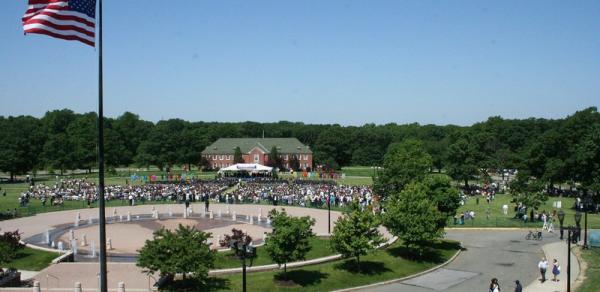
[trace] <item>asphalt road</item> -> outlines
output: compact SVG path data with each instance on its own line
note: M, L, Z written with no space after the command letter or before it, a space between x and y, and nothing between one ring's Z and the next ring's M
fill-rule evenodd
M364 289L364 291L396 291L419 292L446 291L452 292L477 291L487 291L491 278L498 278L502 291L511 291L515 288L514 281L518 279L525 286L537 279L538 275L537 263L543 255L542 246L548 243L557 241L559 235L544 233L545 238L541 241L525 240L526 230L448 230L447 238L461 241L465 249L461 252L460 256L447 266L434 272L401 282Z

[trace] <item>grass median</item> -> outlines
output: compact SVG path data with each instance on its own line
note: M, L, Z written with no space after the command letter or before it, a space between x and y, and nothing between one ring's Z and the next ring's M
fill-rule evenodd
M401 278L421 272L443 263L455 255L459 248L459 243L451 241L442 241L428 246L421 257L417 257L400 243L396 243L386 248L378 250L373 253L361 258L361 270L356 269L354 259L340 260L293 269L289 269L286 277L281 270L265 272L249 273L247 277L247 285L248 291L327 291L371 284L384 281ZM211 291L242 291L242 274L233 274L228 276L212 277L209 281L209 287L203 289ZM199 291L197 286L180 284L176 286L162 287L162 291Z
M43 251L26 247L18 251L16 258L12 261L4 265L3 268L14 268L20 270L35 271L39 271L45 268L50 265L51 261L59 256L58 253Z
M579 292L595 292L599 290L600 284L600 248L596 247L592 247L586 250L584 249L581 250L581 255L583 259L587 264L587 268L585 274L585 279L583 283L577 290Z
M329 256L335 254L329 247L329 238L325 237L316 237L310 240L310 243L312 247L311 251L306 255L306 259L309 260ZM215 265L214 269L237 268L241 267L241 260L234 256L233 251L229 251L225 252L219 252L215 261ZM252 262L252 266L268 265L274 263L262 246L258 246L257 249L257 257ZM250 266L250 261L247 259L247 265Z

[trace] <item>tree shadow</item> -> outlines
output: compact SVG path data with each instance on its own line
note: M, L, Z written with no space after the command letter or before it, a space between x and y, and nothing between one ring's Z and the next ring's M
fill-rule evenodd
M18 250L13 259L14 260L16 260L28 257L29 256L31 255L29 254L28 254L22 250Z
M372 275L378 275L386 272L390 272L391 270L385 266L385 264L381 262L368 261L364 261L360 262L360 266L358 266L355 260L347 260L342 262L335 265L334 268L344 270L351 273L355 274Z
M446 260L443 256L442 251L452 250L456 250L461 249L459 242L442 241L431 243L424 246L419 250L419 249L412 248L404 246L397 246L391 247L386 250L391 256L395 257L399 257L408 260L420 262L438 263L442 263Z
M295 270L287 271L287 275L282 272L278 273L274 276L274 280L281 286L292 286L299 285L304 287L321 283L323 279L327 278L329 276L327 273L323 273L319 271Z
M205 283L203 283L193 279L180 280L176 281L169 281L160 287L160 291L181 291L188 292L205 291L209 291L228 290L230 286L230 280L221 278L213 277L209 277Z

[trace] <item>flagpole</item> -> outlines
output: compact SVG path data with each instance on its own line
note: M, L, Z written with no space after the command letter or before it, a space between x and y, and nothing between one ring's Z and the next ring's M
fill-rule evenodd
M107 292L107 274L106 251L106 229L105 215L104 176L104 132L103 109L103 70L102 47L102 15L102 0L98 0L99 4L98 10L99 14L98 18L99 22L98 31L98 43L99 53L98 64L99 68L98 93L98 156L99 182L98 186L99 202L99 231L100 251L99 255L100 273L99 290L103 292Z

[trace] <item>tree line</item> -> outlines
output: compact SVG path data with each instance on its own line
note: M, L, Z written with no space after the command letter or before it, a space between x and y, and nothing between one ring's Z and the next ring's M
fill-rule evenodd
M133 165L143 167L154 165L162 169L175 165L202 166L201 152L205 147L219 138L236 137L260 137L264 134L268 137L293 137L310 146L314 153L314 164L335 169L348 165L382 166L384 156L390 145L410 139L421 140L424 149L431 157L433 171L444 170L454 178L465 182L487 169L514 169L525 170L551 184L581 182L590 185L599 184L600 114L594 106L560 119L506 119L496 116L470 126L402 124L391 123L383 125L343 126L336 124L308 124L284 121L273 123L241 122L191 122L178 119L162 120L156 123L143 120L136 114L127 112L116 118L105 118L106 163L109 168ZM62 172L72 169L91 169L96 166L97 116L94 112L80 114L68 109L48 111L42 118L27 116L8 117L0 116L0 170L15 175L42 169Z

